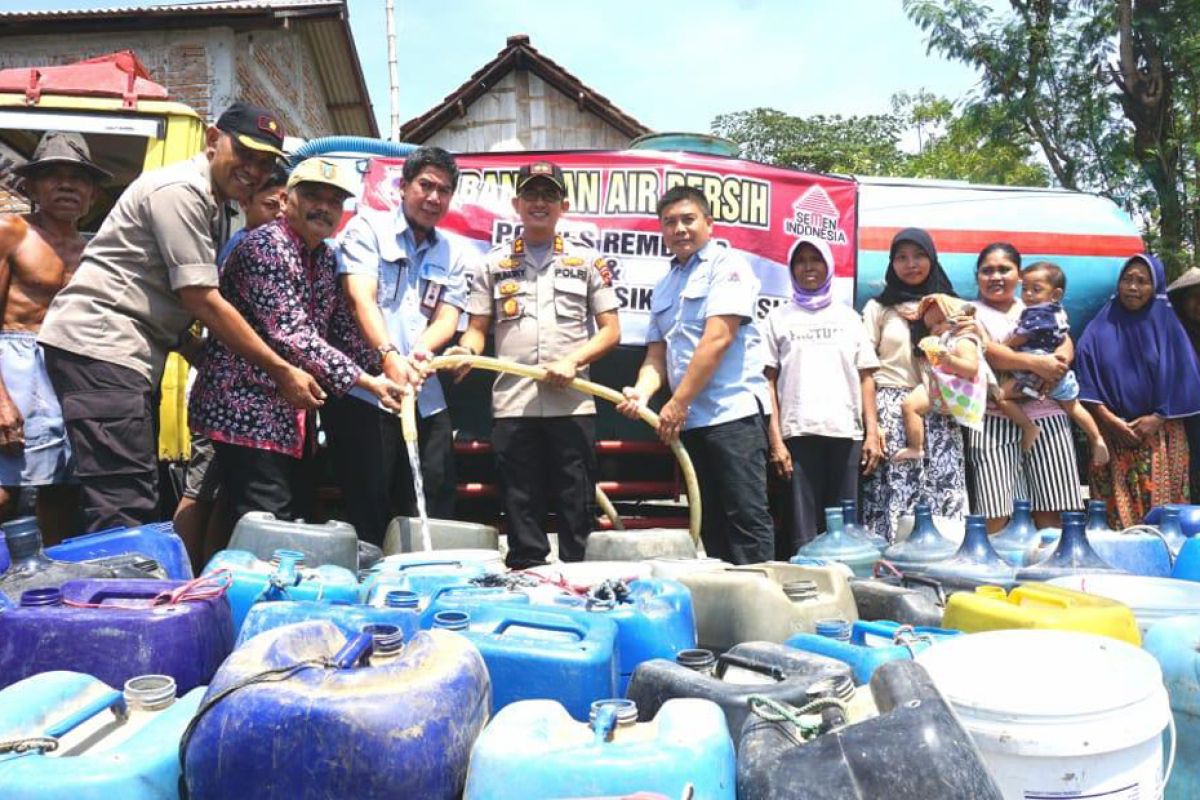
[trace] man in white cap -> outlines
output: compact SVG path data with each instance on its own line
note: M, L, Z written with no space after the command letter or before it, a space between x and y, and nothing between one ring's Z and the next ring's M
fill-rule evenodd
M344 166L313 157L299 164L290 176L284 217L251 231L221 268L220 291L272 350L317 379L323 390L340 397L356 386L367 391L387 408L398 410L402 387L385 377L370 374L358 364L378 373L380 354L361 337L337 282L335 253L326 243L337 229L344 201L354 193ZM215 445L220 471L220 490L230 522L251 511L267 511L284 520L310 517L316 486L313 458L316 452L316 422L312 410L297 411L280 397L264 369L219 341L211 341L201 363L188 406L192 432L207 436ZM348 350L344 353L329 343L334 337Z
M79 221L89 212L100 184L112 176L92 161L86 140L80 134L52 131L42 137L30 160L13 171L23 179L22 190L32 204L31 213L0 215L0 481L0 521L11 517L23 488L37 487L37 516L44 537L50 544L77 530L78 492L72 484L71 455L60 408L46 373L43 351L35 339L52 299L77 270L85 242L78 230Z
M192 321L199 320L212 335L262 368L273 386L296 408L316 408L325 395L311 375L291 365L270 349L218 291L217 251L228 238L227 202L248 201L283 155L283 127L269 110L234 102L207 131L204 151L191 159L145 173L129 185L85 249L76 278L52 301L38 338L45 350L47 370L61 404L82 490L86 530L142 525L159 517L155 388L159 385L168 352L186 342Z

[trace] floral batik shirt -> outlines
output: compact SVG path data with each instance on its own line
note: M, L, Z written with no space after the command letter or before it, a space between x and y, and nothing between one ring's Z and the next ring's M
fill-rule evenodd
M362 371L355 361L378 368L379 356L362 339L337 282L335 254L323 244L311 250L283 218L251 231L222 267L220 291L273 351L287 362L308 372L331 394L341 396L354 386ZM308 412L293 408L281 397L268 373L210 337L190 398L189 415L192 430L218 442L278 452L298 458L303 456ZM349 355L329 344L330 337L343 344Z

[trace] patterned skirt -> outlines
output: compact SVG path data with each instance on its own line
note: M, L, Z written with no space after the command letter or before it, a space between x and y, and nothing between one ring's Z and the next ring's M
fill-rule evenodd
M1111 460L1106 466L1092 469L1089 475L1091 498L1106 500L1108 507L1109 526L1120 529L1140 523L1152 507L1169 503L1189 503L1189 450L1184 424L1181 420L1167 420L1148 444L1126 449L1109 441Z
M885 459L873 475L863 481L861 496L863 525L889 540L894 540L899 516L911 513L917 503L928 503L934 515L962 520L967 513L968 503L962 432L960 426L949 416L930 412L925 419L925 458L921 461L893 462L887 459L906 445L901 405L909 390L881 386L877 391L877 414L886 449Z

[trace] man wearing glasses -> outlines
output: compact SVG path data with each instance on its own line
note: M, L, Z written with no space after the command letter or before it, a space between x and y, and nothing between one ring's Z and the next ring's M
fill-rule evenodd
M438 147L421 147L406 157L399 183L401 204L392 214L362 208L339 237L338 272L361 335L382 359L383 373L396 384L416 386L421 380L412 359L426 362L455 336L467 294L469 244L451 241L437 226L448 212L460 173L452 154ZM397 417L381 408L381 401L360 389L352 389L346 397L333 399L321 410L333 461L343 492L348 517L361 539L382 546L389 521L397 510L412 517L416 509L412 473ZM417 394L419 456L428 515L435 518L453 519L455 483L452 424L442 388L437 376L428 377Z
M168 352L184 344L188 328L196 319L229 348L266 371L285 400L298 409L313 409L322 403L325 393L311 375L289 364L272 351L218 291L217 252L228 237L227 202L248 202L283 155L283 129L272 111L235 102L206 133L206 149L192 159L141 175L126 189L84 252L76 276L52 301L37 340L45 347L48 374L60 401L82 491L86 530L136 526L156 519L158 510L155 394Z
M558 165L538 160L519 169L513 205L522 222L520 237L491 249L475 278L468 303L470 323L459 344L474 355L482 352L489 327L494 324L496 355L520 363L545 367L550 377L544 384L504 373L494 381L492 441L502 485L501 499L506 518L509 568L519 569L545 563L551 551L543 525L546 511L552 507L556 514L560 556L563 561L581 561L593 521L591 509L595 480L595 404L587 395L565 387L574 377L587 378L587 367L619 343L618 301L612 286L612 265L595 250L576 244L557 233L557 222L569 208L563 174Z

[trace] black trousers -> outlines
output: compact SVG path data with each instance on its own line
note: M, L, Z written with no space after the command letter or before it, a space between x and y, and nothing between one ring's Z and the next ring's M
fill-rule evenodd
M315 503L317 480L314 457L308 455L299 459L282 453L220 442L213 442L221 467L219 477L221 495L224 499L228 523L231 527L247 513L253 511L269 512L284 520L311 519Z
M492 442L501 484L501 497L509 548L507 563L510 568L519 569L545 563L551 552L543 525L550 506L556 513L560 559L564 561L583 561L587 537L595 523L593 514L596 469L594 416L580 416L543 418L499 418L494 421Z
M681 439L694 465L700 490L702 507L701 536L707 555L737 564L751 564L771 560L774 555L774 530L767 503L767 442L764 416L758 414L729 422L682 431Z
M360 539L382 546L388 525L395 515L416 516L416 506L412 470L398 417L353 397L329 398L320 412L334 469L343 493L347 519L355 528ZM453 447L453 432L449 411L418 419L418 446L427 512L432 519L454 519L456 481Z
M805 435L787 438L785 442L793 462L793 473L791 483L793 510L791 537L793 555L798 548L826 530L824 510L831 507L841 508L841 499L857 498L859 461L863 442L845 438Z
M154 521L158 515L157 420L153 388L145 377L130 368L45 346L47 372L63 409L65 428L74 454L76 475L80 482L85 529L90 532L117 527L133 527Z

